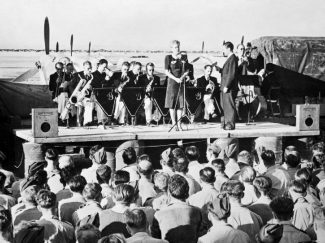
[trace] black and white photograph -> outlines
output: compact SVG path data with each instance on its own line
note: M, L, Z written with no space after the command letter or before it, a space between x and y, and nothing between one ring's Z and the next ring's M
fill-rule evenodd
M0 243L254 243L325 243L325 2L320 0L93 0L2 0L0 7Z

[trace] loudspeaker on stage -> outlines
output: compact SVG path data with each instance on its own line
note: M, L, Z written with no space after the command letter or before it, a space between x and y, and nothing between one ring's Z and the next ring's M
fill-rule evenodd
M296 127L297 127L299 131L304 131L319 130L320 110L320 105L318 104L304 104L302 105L297 105L296 108Z
M58 112L57 108L34 108L36 109L32 109L32 133L35 138L52 137L57 137L58 135Z

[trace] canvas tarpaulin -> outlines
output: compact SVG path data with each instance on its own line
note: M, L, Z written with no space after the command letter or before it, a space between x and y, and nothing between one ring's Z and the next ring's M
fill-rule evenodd
M1 116L13 115L22 117L22 118L30 116L31 110L33 108L51 108L56 107L54 102L51 99L51 95L48 89L48 85L37 85L17 83L9 82L0 80L0 108Z
M266 63L266 72L270 74L269 79L264 81L271 81L270 86L280 86L282 93L290 97L297 96L301 97L306 95L313 96L317 96L321 91L324 96L325 88L325 38L321 37L261 37L252 41L252 45L257 47L259 52L263 55Z

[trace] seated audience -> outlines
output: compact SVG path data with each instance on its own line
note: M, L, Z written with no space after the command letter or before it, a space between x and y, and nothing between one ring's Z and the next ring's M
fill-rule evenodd
M3 208L5 207L0 206L0 242L7 243L12 243L13 241L13 233L12 222L12 218L10 212L10 210Z
M298 169L299 166L301 161L300 154L298 151L292 151L291 153L286 156L285 157L285 164L287 168L287 171L289 175L291 180L294 180L295 178L295 174Z
M224 171L225 171L225 164L223 160L221 159L216 159L211 162L212 166L211 169L212 167L215 171L216 180L214 184L215 187L218 192L220 192L222 184L228 181L229 179L227 175L226 175Z
M84 177L79 175L76 175L70 179L68 183L69 189L72 193L72 197L64 199L58 202L58 213L60 220L70 222L68 223L74 224L72 216L73 214L80 206L85 204L86 202L82 194L85 186L87 183Z
M308 169L307 168L304 168L297 170L295 175L295 179L303 182L307 185L307 189L305 198L308 202L308 203L312 205L314 209L322 206L322 204L320 200L318 198L318 193L316 189L315 189L311 186L312 180L312 175Z
M214 186L215 178L215 172L212 168L208 167L204 167L206 168L200 170L200 180L202 188L202 190L192 195L188 198L188 203L193 206L200 208L202 212L202 228L201 226L202 231L206 231L211 226L209 221L208 218L207 205L218 197L219 193L215 188Z
M267 151L262 152L261 157L263 161L264 165L267 169L267 170L264 175L268 177L272 180L272 185L271 196L272 198L276 196L281 196L285 194L287 190L291 180L290 176L286 170L281 166L275 164L275 156L274 152L270 150L265 150Z
M140 180L139 178L138 185L139 195L141 199L142 205L146 203L147 200L153 198L157 195L154 189L154 185L152 182L152 176L154 171L153 168L152 163L146 160L144 160L138 163L138 171L140 175Z
M258 196L258 192L253 184L253 182L256 176L256 172L252 167L248 166L247 166L243 168L240 173L239 180L243 183L245 188L244 192L244 196L241 201L242 204L246 206L248 206L257 201L259 194Z
M107 155L105 148L98 145L96 145L90 149L89 156L89 157L92 161L92 166L86 169L83 169L81 173L81 174L87 181L87 183L98 183L97 179L96 172L100 165L105 164L106 164L108 160Z
M292 224L297 228L301 230L305 231L313 225L314 219L314 211L312 206L308 202L305 198L306 194L307 186L303 181L294 180L291 185L289 189L290 196L291 196L294 203L294 212L292 220Z
M278 224L283 226L283 231L281 239L278 243L289 243L306 242L310 242L311 240L309 236L305 233L294 226L291 221L292 218L294 213L294 205L293 200L287 197L276 197L271 201L270 206L274 214L274 219L273 219L268 223L271 224Z
M97 242L100 240L101 236L100 232L98 229L98 228L91 224L86 224L76 228L75 232L75 236L78 243L86 243Z
M167 173L161 172L154 175L154 187L157 194L152 200L152 206L154 210L159 210L169 204L169 198L170 200L168 193L168 184L170 177Z
M6 192L5 188L6 176L4 173L0 172L0 205L9 210L11 210L11 206L12 208L16 203L16 199L11 196L7 195Z
M111 186L110 185L111 174L112 172L111 168L107 165L99 165L101 166L97 169L96 174L97 180L100 185L102 189L102 198L101 205L103 209L106 209L112 207L114 204L112 198L113 190Z
M200 164L198 160L200 156L200 154L198 148L195 146L188 146L190 147L186 147L185 152L186 158L187 158L189 162L188 169L188 174L191 176L198 182L200 181L200 173L199 175L200 170L204 168L204 165Z
M237 157L237 163L239 167L240 170L235 173L232 177L231 179L234 180L239 180L239 175L240 177L241 172L244 168L249 166L252 167L253 165L253 159L251 153L245 150L244 150L240 152Z
M143 210L139 209L135 209L131 210L128 210L124 212L125 221L126 227L128 231L131 235L132 236L126 239L126 243L146 242L155 243L167 243L167 241L153 238L148 233L148 227L149 225L147 221L146 215Z
M63 155L59 157L58 161L59 165L59 169L62 169L68 166L76 167L75 166L75 165L74 161L72 157L68 155Z
M173 162L176 159L173 156L171 148L168 148L161 153L160 158L160 164L162 168L162 169L157 171L162 172L169 174L167 175L172 176L174 175Z
M208 203L213 201L217 197L219 193L218 192L215 188L214 186L215 178L215 172L212 168L208 167L207 167L200 170L200 180L202 188L202 190L188 197L188 203L193 206L203 209Z
M99 243L125 243L126 241L126 240L123 234L119 234L117 233L115 234L110 234L112 235L102 237L98 242Z
M119 170L114 173L113 184L115 187L120 184L126 184L130 182L130 176L129 172L123 170Z
M249 209L250 210L260 216L263 222L264 226L269 220L273 218L272 210L269 206L271 199L269 195L272 187L272 182L270 178L263 176L259 176L254 179L253 184L258 191L260 195L260 197L252 204L248 207Z
M202 218L200 209L187 204L186 201L189 195L189 186L187 180L183 176L179 175L175 175L170 178L168 186L168 191L170 195L171 200L169 205L163 208L156 212L154 218L151 229L151 233L153 237L160 239L164 239L171 243L187 242L188 243L197 242L200 232Z
M130 178L130 182L136 181L140 179L139 172L138 174L137 159L136 152L133 147L130 147L124 150L122 155L123 161L127 166L121 169L128 172L129 172Z
M104 210L99 213L99 228L102 236L107 236L114 233L122 233L125 237L129 237L130 235L126 228L125 221L123 216L124 212L130 208L130 204L134 201L134 189L132 186L125 184L119 184L114 188L113 199L115 204L112 208Z
M17 243L44 243L44 233L45 227L38 224L34 221L21 221L18 225L14 227L14 242Z
M315 210L314 231L315 230L317 237L317 242L321 242L324 241L325 237L325 208L323 207Z
M56 215L56 194L44 189L39 191L37 195L37 199L38 207L42 214L42 217L36 221L39 226L44 226L44 241L49 242L57 243L58 242L75 242L74 229L72 225L68 223L59 220Z
M86 202L84 205L80 206L80 208L73 213L73 220L74 226L79 225L86 223L88 223L87 221L83 221L87 216L90 220L92 216L94 216L103 211L102 206L101 208L100 202L102 198L101 190L102 190L99 184L97 183L87 183L84 188L82 194Z
M173 165L175 173L176 174L183 176L187 181L189 186L189 196L190 196L201 190L201 187L199 183L193 179L193 177L188 174L188 160L184 157L180 157L175 160Z
M56 193L57 198L57 202L59 202L63 199L66 199L72 197L73 195L71 191L68 187L69 182L74 176L79 175L77 168L73 165L68 165L59 170L60 171L61 181L65 188Z
M218 197L207 205L208 217L212 224L212 226L206 234L202 236L198 239L198 243L250 243L251 241L249 236L244 232L238 229L234 229L231 225L227 223L227 220L230 215L230 210L231 206L228 197L224 194L220 194Z
M0 153L0 172L1 172L6 175L6 179L4 187L7 189L11 188L12 184L15 182L15 178L14 174L10 171L4 169L3 166L4 164L7 160L7 156L1 150Z
M241 201L244 196L244 191L245 189L243 184L239 181L234 180L230 180L224 184L221 191L228 194L231 207L230 211L230 215L227 222L235 228L243 231L249 235L252 242L256 242L255 235L258 234L262 226L262 219L256 214L252 212L241 204Z
M48 179L47 183L49 187L50 191L56 193L63 189L64 189L64 185L61 182L61 177L59 169L58 158L58 153L55 149L51 148L50 148L46 150L45 155L46 166L44 169L47 173Z
M214 160L218 159L218 157L221 151L221 149L216 143L216 141L212 142L214 143L208 144L206 152L206 157L208 161L208 163L203 165L206 166L210 166L210 167L212 166L211 162Z
M38 209L37 207L36 196L39 190L38 186L34 185L32 185L23 190L21 194L22 198L22 203L20 204L15 205L15 206L19 205L16 210L13 206L12 210L13 224L13 226L17 225L22 221L28 221L37 220L41 218L42 214Z

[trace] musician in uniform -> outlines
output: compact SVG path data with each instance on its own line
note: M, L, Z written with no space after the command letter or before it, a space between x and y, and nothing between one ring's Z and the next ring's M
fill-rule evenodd
M171 43L172 54L165 57L165 73L168 77L167 82L167 86L165 103L165 107L170 109L169 110L173 126L175 126L176 131L182 130L181 123L180 119L182 115L184 104L184 92L183 85L185 85L183 81L187 75L188 71L188 65L186 56L180 54L180 42L177 40L173 40Z
M211 115L213 119L217 116L215 112L215 106L219 104L215 104L215 99L217 103L218 102L217 95L218 95L220 91L218 81L217 83L217 78L211 76L213 70L211 65L205 65L204 68L204 75L196 80L196 87L201 88L205 88L204 99L203 97L204 103L204 123L205 123L210 120Z
M63 111L66 105L68 98L68 92L72 74L70 68L66 67L66 72L64 72L64 64L60 62L59 62L55 64L56 71L54 74L50 75L49 90L52 91L52 100L58 104L58 112L60 115ZM61 124L61 120L59 120L59 124Z
M139 62L134 62L132 66L132 70L131 68L129 72L128 70L128 76L130 77L130 81L127 83L125 87L139 87L143 86L139 83L139 78L141 74L142 64Z
M141 75L139 79L139 82L141 86L145 87L146 95L145 93L144 106L146 122L147 126L150 126L152 119L153 114L152 112L153 108L152 93L152 88L160 86L160 79L158 76L154 75L154 70L155 66L152 62L148 62L146 66L146 74Z
M221 74L221 87L220 98L221 106L223 110L223 117L221 117L221 127L226 130L235 130L235 123L237 111L236 110L235 99L237 95L238 91L238 61L237 57L233 54L234 45L230 42L225 42L223 46L224 54L228 57L222 68L216 66L216 68Z
M113 83L110 79L110 75L111 76L114 74L107 68L108 62L106 59L100 59L97 65L97 70L91 75L93 75L93 79L91 83L91 87L92 89L97 88L113 87ZM107 116L101 107L98 103L96 99L96 97L94 97L95 103L95 109L97 113L98 125L105 129L105 125L107 122L108 118Z
M92 112L94 105L92 101L90 100L91 96L91 90L87 89L85 93L85 95L84 99L76 104L77 108L77 120L78 126L82 126L88 124L93 121L92 120ZM85 87L93 77L91 73L92 71L92 65L90 61L85 61L83 64L83 71L78 72L74 74L72 79L73 87L77 87L79 82L82 81L82 84L80 88L80 91L85 88Z
M115 109L114 114L114 119L117 120L118 124L123 125L125 124L125 120L126 114L127 113L125 105L121 97L121 93L125 85L127 85L130 80L130 76L129 78L128 73L130 66L131 65L127 62L123 62L121 68L121 72L114 72L111 78L110 79L114 84L115 89L117 94Z
M52 93L52 98L54 101L56 97L57 98L60 93L60 85L62 84L64 72L63 67L63 63L61 62L57 62L55 65L56 72L50 75L49 85L49 89Z

